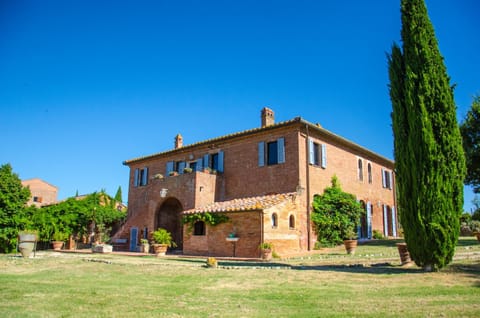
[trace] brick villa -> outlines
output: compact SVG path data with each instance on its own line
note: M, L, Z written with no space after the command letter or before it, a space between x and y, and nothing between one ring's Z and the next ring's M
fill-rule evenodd
M367 212L359 231L360 238L371 238L374 229L388 236L397 236L397 217L395 209L394 162L299 117L275 124L273 110L264 107L261 113L261 127L232 134L184 146L181 135L176 136L174 149L167 151L133 159L123 162L130 168L127 221L114 237L117 242L124 242L124 249L136 250L141 238L147 238L151 232L160 227L170 231L179 249L190 255L252 257L260 257L259 244L266 241L273 243L275 251L282 256L312 250L317 237L310 222L311 204L314 194L321 194L330 183L332 175L337 175L344 191L352 193L362 202ZM190 229L181 222L182 215L206 213L222 213L228 216L228 222L212 226L199 221ZM237 240L228 239L230 233L235 233Z

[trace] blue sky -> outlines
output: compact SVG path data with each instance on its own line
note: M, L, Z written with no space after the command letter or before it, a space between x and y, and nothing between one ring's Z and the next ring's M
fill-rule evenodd
M37 177L59 187L59 198L106 189L113 196L120 185L126 202L128 189L128 168L121 163L125 160L171 149L175 134L182 133L186 144L260 126L260 109L266 105L274 109L277 122L300 116L393 160L393 140L391 127L386 54L394 41L399 42L401 25L398 0L297 1L48 1L0 0L0 133L3 138L0 150L0 164L10 163L22 180ZM428 0L427 6L452 83L456 83L455 96L460 120L470 108L473 96L480 93L480 36L480 3L476 0ZM472 191L466 188L466 210L471 208Z

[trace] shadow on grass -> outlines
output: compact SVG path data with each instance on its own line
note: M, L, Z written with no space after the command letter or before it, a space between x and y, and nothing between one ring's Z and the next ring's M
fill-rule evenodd
M326 271L330 271L350 273L365 274L413 274L424 273L423 270L415 266L411 267L396 266L385 263L379 264L372 264L366 266L362 264L342 265L300 265L290 267L294 270L305 270Z
M371 239L373 240L360 241L359 240L358 245L372 246L385 247L396 247L396 243L400 243L405 241L402 239L383 239L379 240L375 239Z

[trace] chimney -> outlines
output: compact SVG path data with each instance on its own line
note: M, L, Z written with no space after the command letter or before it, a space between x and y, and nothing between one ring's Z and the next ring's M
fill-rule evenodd
M179 148L183 147L183 136L182 138L181 134L177 134L175 138L175 149L179 149Z
M274 111L269 108L265 107L264 107L261 112L261 123L262 127L266 127L274 124L275 123L274 116Z

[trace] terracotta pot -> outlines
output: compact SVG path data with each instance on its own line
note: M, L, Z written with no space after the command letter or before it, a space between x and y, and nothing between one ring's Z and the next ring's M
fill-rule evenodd
M480 242L480 232L478 232L474 233L474 234L479 242Z
M355 254L356 246L357 248L357 240L344 240L345 250L346 248L347 254Z
M272 250L270 249L262 249L262 259L268 261L272 259Z
M396 244L398 249L402 265L404 265L412 263L412 260L409 253L406 243L398 243Z
M168 245L166 244L153 244L154 251L157 256L162 256L166 255L167 249L168 249Z
M64 242L62 241L52 241L51 244L52 242L52 246L54 250L61 250L63 246Z

